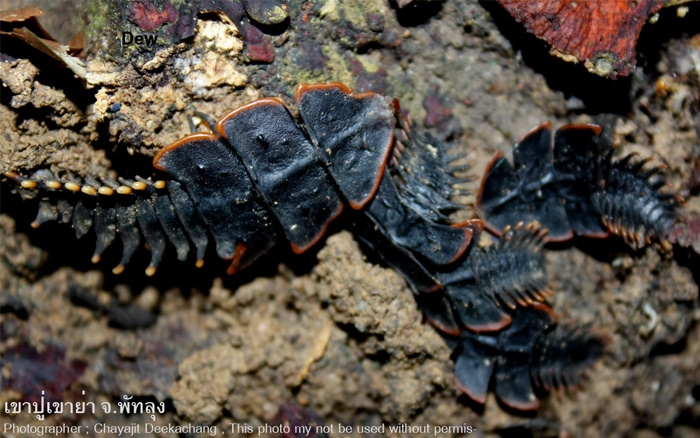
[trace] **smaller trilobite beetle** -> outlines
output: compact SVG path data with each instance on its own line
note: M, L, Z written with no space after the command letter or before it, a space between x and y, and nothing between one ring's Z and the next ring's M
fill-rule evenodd
M682 217L678 209L682 201L678 196L661 192L661 188L668 185L659 174L666 166L644 167L651 159L635 160L635 153L613 161L614 149L604 150L599 141L602 128L592 124L566 125L557 130L552 143L551 122L546 122L529 132L514 146L512 165L499 151L495 154L485 171L477 198L477 209L489 230L497 234L507 225L522 221L538 221L549 230L547 241L565 241L576 235L600 238L613 234L618 235L635 249L656 241L667 247L669 242L689 246L698 241L697 233L691 236L688 232L687 219ZM685 231L685 240L678 236Z
M455 362L455 375L458 387L473 400L484 404L490 385L501 403L510 408L522 411L536 410L539 406L538 397L549 391L565 388L577 388L586 377L587 372L606 351L607 338L597 333L588 325L577 324L571 321L559 322L550 308L540 303L530 306L513 309L513 322L509 329L494 333L474 333L467 330L463 331L458 339L448 340L453 349L453 358Z
M409 116L402 115L398 105L375 93L356 94L340 83L300 85L295 96L303 126L298 123L280 100L272 98L261 99L235 109L216 122L205 120L213 131L193 133L164 148L154 159L154 167L165 174L154 180L137 177L133 180L61 179L43 169L27 179L9 171L6 176L17 182L23 195L41 197L35 226L51 220L72 224L78 238L94 229L96 238L95 263L118 235L122 242L122 258L114 273L121 273L144 236L152 255L146 273L153 276L168 242L174 246L179 260L186 260L193 244L197 266L201 266L211 237L219 257L230 261L230 275L255 261L281 239L287 240L295 253L302 253L319 241L331 221L345 209L354 216L350 222L358 239L405 276L428 320L454 346L465 335L510 340L521 327L515 323L526 307L546 308L541 303L549 293L541 249L547 232L536 223L506 227L499 242L484 250L471 243L484 229L480 218L453 224L449 214L460 207L451 202L459 169L447 152L448 145L415 126ZM564 359L570 368L585 367L579 356ZM503 357L511 350L500 340L494 350ZM488 386L490 374L479 384ZM532 357L532 348L524 356ZM528 344L537 345L534 337Z

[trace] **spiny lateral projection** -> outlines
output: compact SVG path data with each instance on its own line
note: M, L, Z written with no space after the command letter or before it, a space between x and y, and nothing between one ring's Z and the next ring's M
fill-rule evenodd
M299 85L295 98L303 125L298 124L281 101L273 98L260 99L229 112L217 122L207 122L214 132L190 134L163 149L154 159L154 167L162 173L154 179L141 178L97 181L87 176L84 181L59 178L44 169L27 178L7 172L25 197L39 197L39 212L34 226L53 220L72 224L78 238L93 230L96 241L95 263L118 235L122 243L122 259L113 272L121 273L144 238L152 254L147 274L153 276L169 241L175 248L179 259L186 260L193 252L200 267L212 238L219 257L231 261L230 275L251 264L277 242L287 240L295 253L302 253L320 240L331 221L346 210L358 240L404 276L429 321L454 350L458 387L481 404L491 384L504 405L526 410L538 408L535 391L577 385L586 370L602 353L603 341L587 328L568 323L558 325L552 311L543 301L550 293L541 249L548 231L535 222L506 227L500 240L486 249L473 244L484 228L479 218L452 224L448 215L461 207L450 202L460 169L447 152L448 145L414 125L410 117L401 115L397 101L391 102L376 93L355 94L341 83ZM476 375L464 370L475 362L492 365L474 368Z
M547 241L565 241L576 235L602 238L612 234L619 236L635 249L656 241L667 247L672 243L698 248L699 235L692 225L697 219L683 217L679 209L682 199L659 190L668 184L659 174L665 167L659 166L644 168L651 159L634 160L635 154L630 154L618 160L613 159L614 149L604 150L599 141L601 129L598 125L566 125L556 131L552 145L551 123L547 122L534 129L514 146L512 164L499 152L493 157L483 177L476 205L489 230L497 233L506 226L521 221L538 221L549 230Z

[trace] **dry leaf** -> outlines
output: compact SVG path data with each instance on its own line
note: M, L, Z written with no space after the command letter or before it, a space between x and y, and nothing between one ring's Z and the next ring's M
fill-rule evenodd
M19 9L0 12L0 22L10 23L11 31L0 31L0 35L12 37L25 43L62 63L80 77L85 79L86 69L82 61L69 54L81 51L85 44L85 36L81 31L74 37L68 45L61 44L46 31L40 24L37 18L45 13L36 7L26 7Z

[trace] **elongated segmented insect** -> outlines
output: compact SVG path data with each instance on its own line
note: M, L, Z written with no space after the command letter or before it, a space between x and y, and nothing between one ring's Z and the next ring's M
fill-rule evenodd
M697 243L698 236L688 236L687 242L680 242L677 236L686 226L678 208L682 201L679 197L659 191L668 184L658 174L665 166L656 166L644 171L644 167L651 159L633 161L635 154L630 154L619 160L613 160L613 150L603 151L598 139L601 129L598 125L565 125L555 132L552 149L551 123L547 122L532 130L513 148L513 165L499 152L494 156L483 177L477 203L477 207L488 228L496 234L505 226L521 221L538 221L549 230L548 241L562 241L578 235L600 238L613 234L620 236L635 249L654 241L680 243L687 246Z
M252 263L281 239L286 239L295 253L302 253L320 240L331 221L349 206L357 237L406 277L428 319L457 351L458 382L468 395L481 402L493 374L499 379L503 371L479 373L478 384L466 380L461 372L465 354L487 361L499 360L499 369L555 382L554 387L576 384L583 373L570 371L587 367L598 355L541 354L542 346L559 351L548 333L556 325L548 307L541 303L549 293L541 250L547 231L535 223L506 228L500 242L482 250L471 243L484 229L480 219L452 224L448 214L460 207L450 202L455 184L460 182L445 143L414 126L410 118L402 116L397 105L374 93L355 94L342 84L299 85L295 98L304 124L300 126L280 100L268 97L233 110L217 122L207 122L215 132L191 134L165 148L154 158L154 167L168 175L154 181L143 179L98 182L88 177L83 182L63 180L43 170L28 178L6 172L25 192L42 197L35 226L53 219L72 223L78 238L94 228L97 241L93 261L97 260L118 235L123 243L122 258L114 273L120 273L140 244L142 234L153 254L146 274L153 275L168 241L172 243L180 260L186 260L193 244L198 266L202 265L210 236L214 240L218 256L231 262L228 272L232 274ZM512 389L497 392L502 402L523 409L535 409L536 402L522 403L534 391L519 376L512 379ZM595 337L575 332L572 345L586 349L595 343ZM510 342L516 338L528 347L513 356ZM566 381L543 372L549 365L559 368ZM526 334L517 334L530 319L547 321L533 326ZM473 342L489 345L489 349L469 349ZM533 365L521 370L523 356Z

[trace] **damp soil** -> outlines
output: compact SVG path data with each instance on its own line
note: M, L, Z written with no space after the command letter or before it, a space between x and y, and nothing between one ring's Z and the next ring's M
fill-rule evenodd
M89 235L76 242L69 227L49 223L36 230L29 227L37 205L23 202L3 180L0 222L0 347L3 379L1 401L35 400L44 389L48 400L96 402L95 414L54 414L39 422L33 415L0 413L3 424L128 424L136 423L214 425L230 434L232 422L257 427L273 421L281 405L289 402L314 410L327 425L345 426L433 425L474 426L473 436L600 437L692 437L700 426L700 321L698 254L678 249L669 254L654 246L634 252L616 240L579 240L547 249L547 267L555 293L550 301L556 313L594 324L609 340L609 352L578 391L549 395L535 415L504 411L491 394L484 407L473 405L455 386L449 349L423 318L403 278L361 249L340 220L310 253L298 257L281 245L251 268L233 277L225 275L226 265L212 254L200 270L167 254L154 278L143 274L149 256L141 250L120 277L110 273L120 254L116 247L96 266L88 262L94 242ZM466 206L461 217L470 217L481 174L497 149L507 153L520 136L547 119L556 127L569 123L600 123L621 151L656 157L668 167L669 192L680 192L688 198L684 210L697 215L700 160L700 5L692 3L682 19L673 7L662 11L656 24L646 24L638 46L638 69L628 78L612 80L591 76L585 69L549 55L547 45L528 34L494 3L464 1L396 3L382 0L286 2L287 19L278 25L258 25L266 39L261 44L249 29L243 33L225 13L201 12L192 36L149 47L118 46L122 31L140 31L133 21L123 21L129 3L114 0L96 5L88 0L78 14L88 36L85 81L34 53L24 60L20 47L0 63L0 167L26 176L43 167L63 176L151 176L151 158L163 147L189 133L188 119L196 110L218 118L238 106L261 97L279 97L294 111L293 92L299 82L340 81L360 91L377 91L396 98L423 125L451 142L474 180L461 186L457 201ZM124 396L166 404L163 415L103 413L98 403L122 401ZM40 2L48 21L70 12ZM257 61L272 50L273 62ZM3 49L19 43L3 38Z

